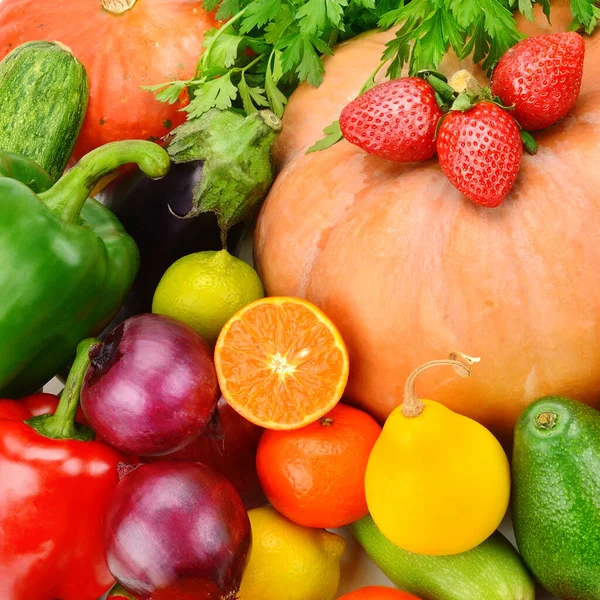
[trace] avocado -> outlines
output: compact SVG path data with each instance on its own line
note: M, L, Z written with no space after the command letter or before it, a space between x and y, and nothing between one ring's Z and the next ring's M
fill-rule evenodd
M528 567L546 589L563 600L600 600L600 412L570 399L558 397L545 397L529 406L522 414L516 426L513 453L513 518L517 545Z
M351 533L385 575L400 589L415 595L421 600L534 600L535 594L534 585L515 548L498 531L477 547L464 553L447 556L427 556L414 554L401 549L385 538L370 515L350 526Z

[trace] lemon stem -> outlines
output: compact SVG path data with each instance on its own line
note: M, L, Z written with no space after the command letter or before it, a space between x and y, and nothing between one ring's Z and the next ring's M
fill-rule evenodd
M419 416L423 411L425 407L424 403L417 396L415 387L418 376L424 371L434 367L445 366L451 366L459 376L466 378L470 378L472 374L470 366L481 360L458 352L450 354L449 360L437 360L426 363L414 370L407 379L405 385L403 403L401 409L402 414L408 418L414 418Z

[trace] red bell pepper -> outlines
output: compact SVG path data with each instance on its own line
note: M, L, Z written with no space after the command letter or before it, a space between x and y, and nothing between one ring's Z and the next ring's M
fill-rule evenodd
M89 364L88 351L98 340L86 340L79 345L77 356L55 414L34 417L25 422L0 420L0 600L96 600L115 583L105 563L101 523L107 508L110 494L118 482L118 464L124 459L119 453L105 444L93 441L93 431L75 423L83 377Z
M23 422L33 416L30 410L19 402L12 400L4 399L0 399L0 419Z
M17 401L6 399L0 399L0 419L5 419L19 421L24 421L32 417L47 414L54 414L59 404L60 398L54 394L44 393L38 393L23 398ZM89 425L80 406L77 412L76 421L83 425Z

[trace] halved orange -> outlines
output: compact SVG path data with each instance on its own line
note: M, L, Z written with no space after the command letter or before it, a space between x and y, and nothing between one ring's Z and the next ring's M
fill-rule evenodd
M232 408L248 420L264 428L282 430L298 429L316 421L330 411L341 399L348 379L349 361L347 349L337 328L319 308L302 299L287 297L269 297L251 303L235 314L224 327L218 339L215 351L215 363L222 394Z

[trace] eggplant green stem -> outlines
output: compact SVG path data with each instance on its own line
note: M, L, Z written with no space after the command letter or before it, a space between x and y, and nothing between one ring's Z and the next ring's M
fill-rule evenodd
M77 223L82 208L90 193L101 179L125 164L136 163L149 178L156 179L166 176L170 165L170 160L166 151L156 144L148 141L133 140L110 143L96 149L83 157L79 163L69 171L49 190L38 196L55 215L64 221L72 224Z
M87 428L77 426L75 421L79 405L81 391L85 375L90 364L89 352L95 346L101 343L99 339L89 337L78 345L76 358L70 371L56 411L54 415L44 415L30 419L27 423L42 435L54 439L73 439L87 441L94 439L94 433Z
M441 366L449 366L453 367L456 373L462 377L466 378L470 378L472 374L470 366L480 361L480 359L468 356L459 352L451 353L449 360L441 360L431 361L421 366L411 373L406 382L405 386L403 403L401 407L401 411L404 416L410 418L414 418L419 416L423 412L425 405L421 399L417 396L415 388L416 380L421 373L429 368Z

